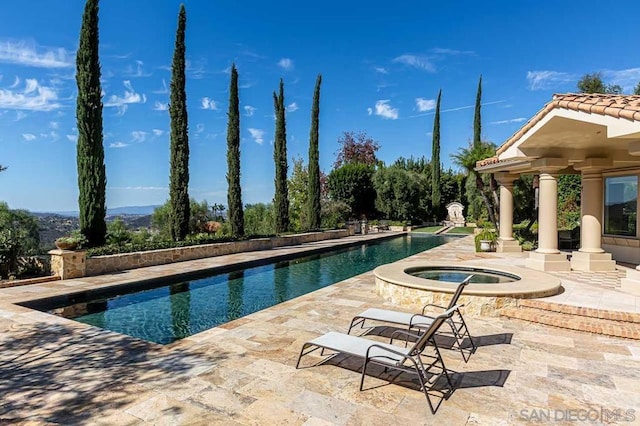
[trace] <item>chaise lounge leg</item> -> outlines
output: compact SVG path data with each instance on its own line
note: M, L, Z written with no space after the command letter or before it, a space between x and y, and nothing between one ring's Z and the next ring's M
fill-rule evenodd
M368 364L368 357L365 357L363 364L362 375L361 374L360 386L359 390L362 391L364 387L364 382L366 373L366 369Z

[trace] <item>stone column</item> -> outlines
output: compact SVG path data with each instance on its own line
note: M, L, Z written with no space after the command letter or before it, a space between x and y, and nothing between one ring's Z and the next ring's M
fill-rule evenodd
M532 167L540 171L539 178L539 201L538 224L538 249L530 254L530 258L526 260L526 265L533 269L548 271L569 271L571 266L565 255L560 253L558 249L557 220L557 204L558 200L557 183L557 172L567 166L566 160L554 158L545 158L533 162Z
M86 270L86 264L85 262L86 254L85 250L76 251L55 249L48 252L51 256L51 270L53 274L59 276L61 280L84 277Z
M611 255L602 249L602 224L601 220L603 212L603 187L602 168L613 165L610 159L598 158L592 158L575 165L574 168L582 172L582 179L580 249L572 253L571 265L572 269L582 271L615 271L615 264Z
M537 253L550 254L555 254L559 253L558 247L557 222L557 175L543 172L539 174L539 186L540 200L538 224L538 246Z
M499 222L499 237L496 252L521 252L522 250L518 243L513 237L513 183L519 176L505 173L498 173L494 176L500 185L500 199Z

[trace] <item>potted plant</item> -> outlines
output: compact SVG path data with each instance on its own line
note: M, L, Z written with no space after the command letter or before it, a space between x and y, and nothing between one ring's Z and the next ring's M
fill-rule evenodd
M54 243L57 248L61 250L74 250L83 246L87 242L86 238L80 232L75 232L70 235L59 237Z
M475 235L475 239L476 251L481 251L485 252L493 250L497 241L498 236L495 230L490 228L483 228L479 233Z

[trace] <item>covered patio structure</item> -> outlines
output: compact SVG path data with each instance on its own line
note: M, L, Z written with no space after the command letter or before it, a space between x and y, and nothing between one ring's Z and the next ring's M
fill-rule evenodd
M493 173L500 186L500 218L498 250L504 252L521 250L513 236L513 183L521 174L539 175L538 247L527 259L527 266L544 271L607 271L616 269L616 261L640 265L640 237L638 233L638 181L640 174L640 96L601 94L557 94L520 129L499 147L495 156L478 162L476 170L483 173ZM572 252L570 262L566 253L561 253L558 246L557 211L559 174L582 174L580 249ZM629 275L626 285L639 292L640 281Z

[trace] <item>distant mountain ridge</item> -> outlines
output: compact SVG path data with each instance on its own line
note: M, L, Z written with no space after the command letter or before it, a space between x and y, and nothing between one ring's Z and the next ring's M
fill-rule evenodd
M156 208L161 206L159 205L149 205L145 206L127 206L111 208L107 208L107 216L128 215L151 215ZM50 212L31 212L34 214L39 215L55 215L71 217L79 217L79 211L52 211Z

